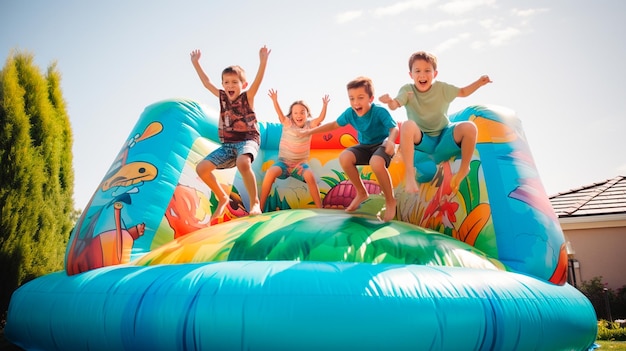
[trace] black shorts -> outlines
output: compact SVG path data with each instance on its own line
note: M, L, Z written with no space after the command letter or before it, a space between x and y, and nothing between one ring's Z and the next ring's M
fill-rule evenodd
M380 143L378 144L358 144L345 150L352 152L355 156L356 160L356 165L369 165L371 157L375 155L382 157L385 161L385 166L388 168L393 157L393 155L388 155L385 151L385 147Z

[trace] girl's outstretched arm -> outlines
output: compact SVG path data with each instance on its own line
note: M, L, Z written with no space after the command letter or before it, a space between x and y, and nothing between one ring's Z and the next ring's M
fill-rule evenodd
M311 125L312 128L319 126L322 122L325 119L327 110L327 106L330 100L328 95L325 95L322 100L323 102L323 106L319 116L316 119L312 120Z

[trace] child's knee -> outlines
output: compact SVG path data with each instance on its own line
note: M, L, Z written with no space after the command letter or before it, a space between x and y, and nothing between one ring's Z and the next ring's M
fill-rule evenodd
M462 122L457 125L454 130L456 135L457 133L459 137L464 137L466 136L471 137L475 137L477 134L477 129L476 124L470 121L465 121L467 122Z
M308 183L316 183L315 175L314 175L312 171L308 170L303 173L303 179Z
M375 155L370 158L370 163L369 161L370 166L373 170L377 172L380 171L386 171L387 167L386 161L383 157L376 155Z
M343 150L339 156L339 161L342 166L352 166L356 164L356 156L351 151Z
M245 171L251 168L252 160L252 159L251 155L247 154L243 154L243 155L238 156L236 161L236 165L239 171Z
M215 167L211 162L206 160L203 160L197 164L196 167L196 173L199 174L203 174L212 172L212 171Z

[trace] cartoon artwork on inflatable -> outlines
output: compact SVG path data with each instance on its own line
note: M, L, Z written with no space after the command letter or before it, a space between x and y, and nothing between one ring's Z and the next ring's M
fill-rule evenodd
M5 333L8 340L27 350L507 350L587 350L593 346L597 331L595 310L585 296L566 283L567 259L563 234L537 173L520 122L511 110L499 107L473 106L451 116L452 121L471 120L479 127L478 141L470 172L455 194L448 183L458 164L454 159L436 163L431 160L414 160L422 176L419 194L403 193L404 162L398 153L389 168L398 199L396 220L384 223L376 219L384 204L375 175L368 166L359 169L372 196L354 214L342 211L355 192L343 173L337 158L342 149L356 143L354 130L348 127L313 137L310 164L317 177L325 209L315 209L306 184L290 178L276 181L263 215L248 216L249 199L236 169L218 171L219 181L231 188L230 203L223 217L209 223L216 200L195 172L195 164L218 146L217 118L191 100L166 100L147 107L75 226L66 252L66 270L40 277L20 287L12 296ZM281 125L261 122L261 150L253 165L259 182L277 157Z

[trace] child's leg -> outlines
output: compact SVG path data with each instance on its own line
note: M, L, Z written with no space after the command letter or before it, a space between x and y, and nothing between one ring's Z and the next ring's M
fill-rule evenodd
M319 191L319 188L317 184L317 181L314 174L310 169L306 169L303 174L303 177L308 187L310 193L312 197L314 203L317 208L322 208L322 204Z
M249 195L250 199L250 207L249 211L250 215L254 215L261 214L260 202L259 200L256 182L256 178L251 166L252 162L252 158L250 154L242 154L237 157L236 165L242 177L243 182L246 189Z
M216 209L211 216L211 220L218 218L222 216L228 203L229 199L228 195L221 186L218 182L213 172L216 168L216 165L209 161L205 159L198 163L196 167L196 171L201 179L207 184L215 196L218 201L218 204Z
M271 190L271 188L277 177L279 177L283 172L281 167L275 166L271 166L265 174L262 185L260 201L260 209L265 212L265 206L267 198Z
M356 196L350 204L345 210L349 212L356 210L360 205L364 201L368 198L368 193L360 177L358 170L356 166L356 156L353 152L348 150L344 150L339 156L339 160L342 167L348 178L356 189Z
M451 187L455 193L458 189L461 181L468 175L470 168L470 163L475 149L477 137L477 130L476 125L472 122L461 122L455 126L453 133L455 141L461 148L461 164L458 172L452 177L451 183Z
M421 143L422 135L421 131L415 122L409 120L402 123L400 130L400 152L403 158L405 166L405 191L412 193L417 193L419 189L416 179L416 173L414 164L414 149L415 145Z
M387 168L385 159L381 156L374 154L370 160L370 165L377 179L385 198L385 205L386 207L385 214L382 220L386 222L393 219L396 213L396 201L390 175Z

